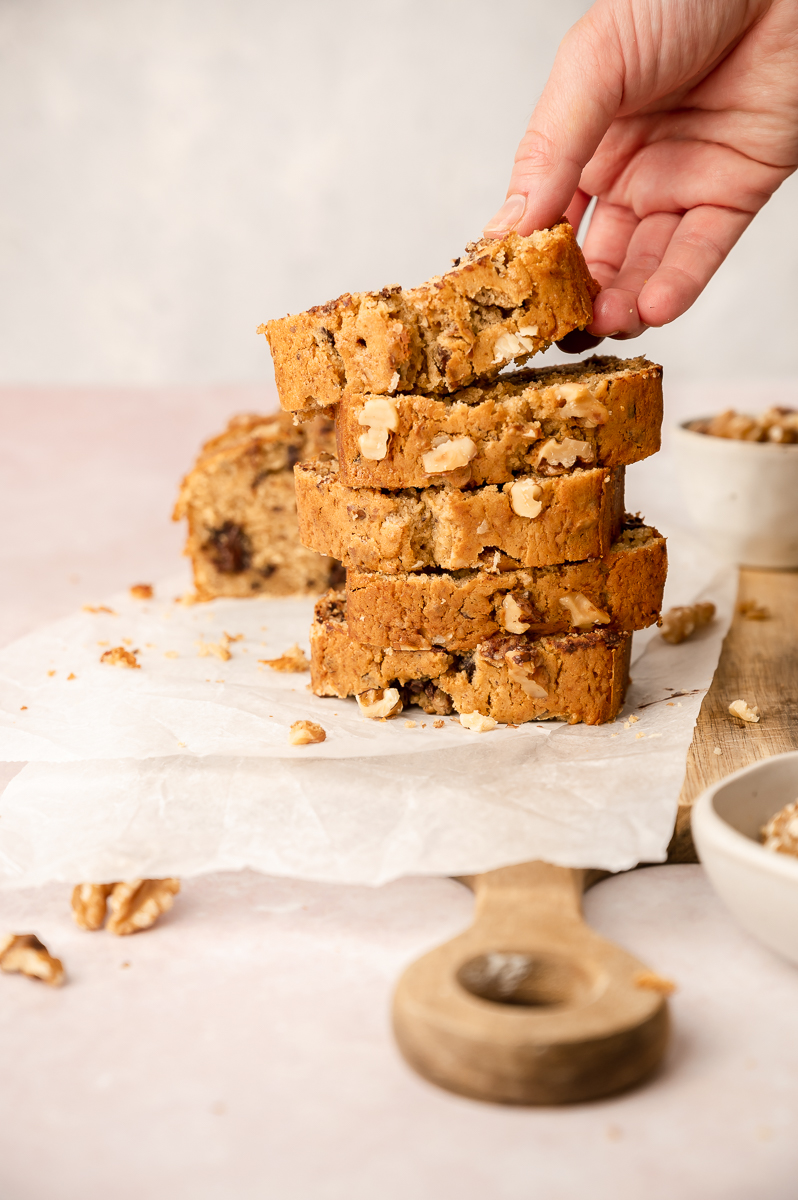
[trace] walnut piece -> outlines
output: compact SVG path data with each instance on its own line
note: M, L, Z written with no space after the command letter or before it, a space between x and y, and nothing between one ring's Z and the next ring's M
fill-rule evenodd
M547 699L549 694L534 677L535 666L533 662L519 661L519 656L510 651L505 654L508 670L508 677L510 681L519 684L526 695L532 698Z
M770 619L772 615L769 609L753 600L749 600L739 604L737 611L744 618L748 620L766 620Z
M63 983L65 974L62 962L49 954L46 947L35 934L9 935L0 938L0 970L6 973L20 973L28 977L37 979L51 986L57 987Z
M299 673L309 670L310 662L303 650L295 643L279 657L271 660L258 660L259 662L277 671L287 673Z
M798 857L798 800L787 805L772 816L766 824L760 829L760 838L766 848L779 853L792 855Z
M484 715L477 712L460 714L459 720L461 725L467 729L478 732L485 732L490 731L496 728L498 724L496 720L489 716Z
M324 742L326 738L326 732L319 724L306 720L298 720L291 725L289 735L289 742L293 745L304 745Z
M577 440L566 436L560 443L554 438L549 438L538 451L536 462L538 468L546 467L569 469L573 467L578 459L588 462L593 461L594 455L593 447L587 442Z
M576 592L571 592L559 597L559 604L568 612L571 623L574 628L581 629L589 628L597 624L609 624L611 617L604 611L599 609L583 594Z
M693 431L717 437L758 442L793 443L798 442L798 410L783 407L773 407L754 417L736 413L733 409L711 418L695 420L688 423L687 428Z
M713 618L715 614L715 605L711 603L699 603L694 605L673 607L663 614L660 632L664 640L671 644L678 644L690 637L696 630L708 624Z
M522 479L509 484L506 489L509 493L511 506L516 515L533 519L539 515L543 507L542 503L539 498L542 494L542 487L533 480L529 479Z
M355 696L362 715L372 719L388 718L399 714L404 709L400 693L397 688L388 688L386 689L369 689Z
M90 931L101 929L105 921L107 909L107 899L115 884L102 884L84 883L78 885L73 889L71 901L73 917L76 923L80 928Z
M566 383L553 386L553 391L558 403L559 415L565 418L571 418L576 420L587 428L593 428L607 422L608 410L592 393L586 384Z
M386 458L389 434L398 429L398 414L395 404L385 397L369 397L357 417L358 424L368 427L367 431L357 439L362 457L372 460L381 460ZM397 377L396 386L400 382Z
M526 632L530 627L529 623L523 621L523 610L511 593L507 593L504 597L502 602L504 629L509 633L520 634Z
M732 702L729 706L729 711L731 715L735 716L748 723L758 723L760 720L758 706L749 706L744 699L739 699Z
M520 355L535 353L535 344L532 339L538 334L538 326L529 326L515 334L504 330L494 343L494 364L505 363Z
M123 936L139 932L151 927L161 915L172 907L175 895L180 891L180 881L174 878L129 881L114 884L109 897L110 916L106 926L107 931L119 936Z
M132 652L121 646L117 646L106 651L101 655L100 662L106 664L125 668L136 669L140 669L140 665L135 657L136 651Z
M434 446L431 450L422 455L422 465L426 474L437 474L446 473L467 465L477 455L477 446L470 437L462 436L451 439L447 439Z
M147 600L153 598L153 586L149 584L135 584L130 587L130 594L132 598L140 600Z

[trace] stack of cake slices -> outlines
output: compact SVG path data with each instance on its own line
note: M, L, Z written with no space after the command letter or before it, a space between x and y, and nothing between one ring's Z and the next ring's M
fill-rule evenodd
M624 469L658 450L662 415L661 368L642 359L592 358L574 365L505 371L590 321L596 288L568 223L547 230L474 243L448 273L415 289L354 294L262 327L271 345L281 404L303 422L323 412L335 418L337 457L323 453L294 467L300 537L305 547L344 562L346 589L329 591L318 604L311 634L313 692L325 696L356 696L366 716L389 717L411 703L439 717L456 711L471 729L550 718L594 724L612 720L621 708L627 686L632 632L658 622L666 571L665 539L624 509Z

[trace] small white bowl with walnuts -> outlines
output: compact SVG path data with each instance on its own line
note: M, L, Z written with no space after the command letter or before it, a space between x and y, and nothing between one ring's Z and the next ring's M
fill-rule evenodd
M766 946L798 965L798 750L765 759L730 775L703 792L694 805L692 816L693 837L700 859L718 895L743 927Z
M748 567L798 568L798 410L772 408L754 417L729 411L713 417L685 422L672 432L677 471L688 512L702 536L725 559Z

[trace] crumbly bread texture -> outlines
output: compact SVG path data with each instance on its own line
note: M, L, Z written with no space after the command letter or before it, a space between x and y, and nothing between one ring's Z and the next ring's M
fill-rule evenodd
M245 597L260 594L318 593L343 578L342 566L302 546L299 537L292 466L303 458L329 452L333 445L333 423L323 418L296 428L288 415L282 412L267 416L246 415L233 418L225 431L205 444L192 471L184 478L172 519L188 519L188 536L185 552L192 561L197 598L205 600L220 596Z
M346 392L335 412L341 480L349 486L390 488L421 487L443 482L459 487L488 483L501 484L532 469L555 475L577 466L618 466L640 461L659 450L663 408L661 367L642 358L628 360L596 356L582 362L513 372L490 383L474 385L447 397L410 393L385 398Z
M408 291L396 286L373 292L349 294L300 314L270 321L258 328L269 340L282 407L304 417L338 402L345 388L382 396L412 390L424 393L448 393L480 379L494 378L507 363L523 360L592 320L592 302L599 288L589 273L571 226L565 221L524 238L513 232L498 240L482 239L472 244L448 272Z
M413 649L443 648L453 651L466 651L497 634L557 634L602 626L623 632L647 627L658 620L667 568L666 540L655 530L632 519L605 558L530 569L509 569L497 552L495 568L454 572L430 570L391 576L351 569L347 573L347 608L351 636L359 642L373 646Z
M497 552L518 567L533 567L606 555L624 525L624 468L579 470L555 478L532 473L501 486L490 485L470 490L442 486L386 492L375 488L354 490L342 484L334 461L313 461L296 465L295 476L300 538L305 546L343 561L345 566L391 574L435 567L458 569L492 566Z
M397 688L405 705L416 703L428 714L478 713L501 722L517 724L527 721L554 718L574 723L598 724L613 720L622 707L628 681L632 635L601 630L555 637L497 635L481 643L469 653L455 654L442 650L390 650L355 643L348 633L345 595L331 591L317 603L311 634L311 689L316 695L343 697L362 694L372 689Z

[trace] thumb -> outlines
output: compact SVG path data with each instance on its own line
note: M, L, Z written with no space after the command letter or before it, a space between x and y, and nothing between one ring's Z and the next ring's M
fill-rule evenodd
M624 67L621 43L612 21L604 19L605 5L600 3L574 26L562 41L548 80L517 151L505 203L484 228L485 236L498 237L512 229L524 235L549 226L565 213L577 189L582 170L589 161L617 113L623 97Z

